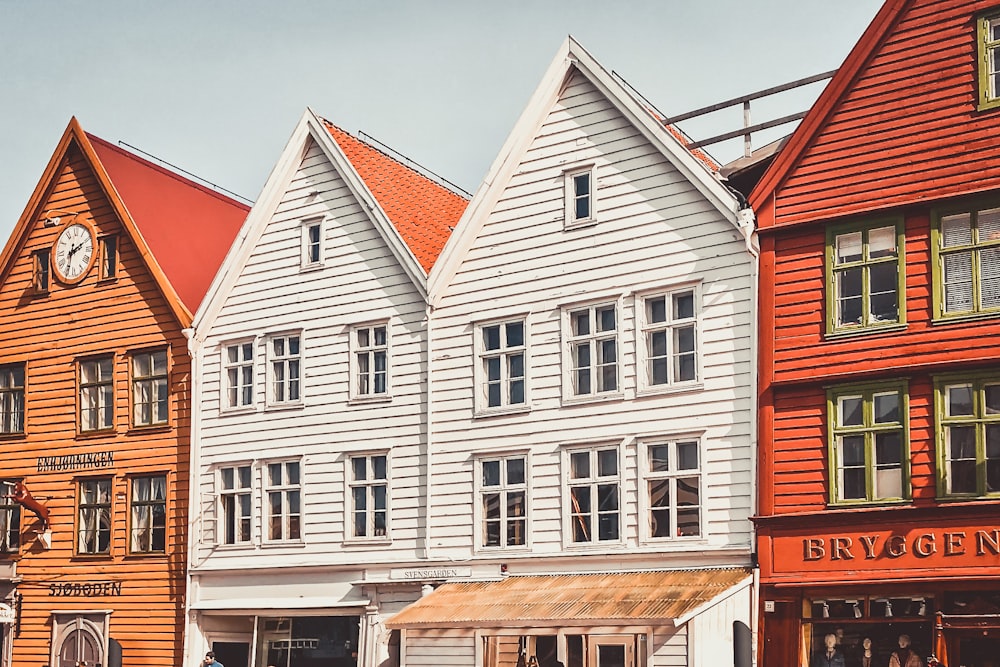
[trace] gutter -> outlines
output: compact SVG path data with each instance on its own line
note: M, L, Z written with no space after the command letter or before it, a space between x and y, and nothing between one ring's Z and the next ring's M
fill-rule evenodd
M193 582L192 566L195 556L195 537L198 533L196 527L200 519L200 512L196 513L196 508L201 507L197 502L197 474L200 448L199 447L198 428L200 420L200 413L196 399L200 394L200 362L201 348L198 342L193 328L186 328L181 331L187 339L190 362L190 399L188 482L188 516L186 528L187 565L185 575L184 618L184 639L182 651L182 664L189 664L192 646L190 629L191 621Z
M433 412L432 405L433 401L432 382L432 322L433 306L429 298L426 307L426 346L427 351L426 364L426 398L425 411L426 415L425 452L425 527L424 536L425 540L423 558L428 561L432 559L432 482L432 434Z

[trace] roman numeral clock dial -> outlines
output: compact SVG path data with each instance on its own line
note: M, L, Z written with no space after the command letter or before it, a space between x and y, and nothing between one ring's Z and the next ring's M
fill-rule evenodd
M55 242L52 254L52 261L54 272L61 281L69 283L75 283L82 279L93 263L94 257L94 233L86 224L74 223L63 229Z

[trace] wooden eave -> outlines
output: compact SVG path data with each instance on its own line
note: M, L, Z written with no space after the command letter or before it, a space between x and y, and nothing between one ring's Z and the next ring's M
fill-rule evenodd
M750 193L748 201L760 219L766 222L769 217L763 213L769 211L775 194L801 159L816 137L820 133L846 93L850 90L859 74L910 4L910 0L887 0L797 128L787 143Z
M156 283L182 328L189 326L192 320L192 314L181 300L154 257L80 124L74 115L70 121L7 242L0 257L0 282L7 280L10 269L23 247L30 228L42 212L41 208L73 142L76 142L102 190L127 233L132 240Z

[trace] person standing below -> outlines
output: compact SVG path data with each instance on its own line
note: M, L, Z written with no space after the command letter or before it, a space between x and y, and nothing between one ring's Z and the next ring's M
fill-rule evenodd
M825 635L824 640L825 650L815 653L811 662L811 667L846 667L844 654L837 648L837 635L832 633Z
M898 637L898 648L893 651L890 657L889 663L889 667L924 667L923 662L919 655L914 651L910 647L911 640L909 635L903 634Z
M215 658L214 652L208 650L202 663L202 667L224 667L222 663L218 662Z

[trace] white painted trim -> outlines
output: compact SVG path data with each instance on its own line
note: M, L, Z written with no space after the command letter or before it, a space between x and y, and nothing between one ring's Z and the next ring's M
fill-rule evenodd
M348 395L350 404L362 404L391 402L393 397L393 378L394 372L393 365L393 324L391 316L354 323L346 327L348 338ZM385 362L386 368L385 391L381 393L374 393L374 379L375 369L373 363L369 371L372 377L371 391L366 394L359 393L356 383L359 371L357 357L359 350L356 340L356 332L361 329L372 329L380 326L385 328ZM378 347L371 343L367 349L375 351Z
M674 624L676 628L686 624L692 619L713 606L736 594L745 588L752 587L753 582L753 578L749 573L746 578L702 604L682 615L674 619Z

